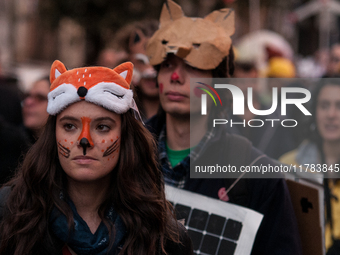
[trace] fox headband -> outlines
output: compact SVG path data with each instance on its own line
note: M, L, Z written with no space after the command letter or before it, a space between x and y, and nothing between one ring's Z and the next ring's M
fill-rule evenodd
M102 67L86 67L67 70L61 61L56 60L52 65L50 72L50 80L51 84L50 91L48 95L48 103L47 112L51 115L55 115L61 112L68 106L73 103L83 100L90 102L103 107L115 113L122 114L126 112L131 108L137 110L133 97L133 93L130 89L130 84L132 77L133 63L127 62L122 64L113 69Z
M185 60L190 66L205 70L210 70L216 68L229 53L232 42L230 36L234 34L234 11L231 9L221 9L213 12L204 18L195 18L185 17L180 6L170 0L168 0L163 6L160 18L160 27L148 42L147 49L147 54L150 60L150 65L156 65L161 64L169 53L171 53Z

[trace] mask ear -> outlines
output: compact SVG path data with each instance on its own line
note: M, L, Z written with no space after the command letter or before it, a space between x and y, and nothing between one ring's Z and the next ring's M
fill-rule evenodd
M180 18L184 16L181 6L170 0L166 0L166 1L163 5L160 17L160 28L168 23Z
M129 41L129 47L131 52L134 52L145 53L145 46L148 40L148 39L143 33L140 29L136 29L130 36Z
M233 9L229 9L225 8L223 9L214 11L206 16L204 19L207 20L209 20L221 26L226 32L228 36L230 36L234 34L235 30L235 22L234 11Z
M130 85L132 79L133 69L133 64L130 62L126 62L114 68L113 70L124 78L129 85Z
M58 60L55 60L52 65L51 67L50 74L50 83L52 84L54 80L58 78L61 74L67 71L67 70L63 63Z

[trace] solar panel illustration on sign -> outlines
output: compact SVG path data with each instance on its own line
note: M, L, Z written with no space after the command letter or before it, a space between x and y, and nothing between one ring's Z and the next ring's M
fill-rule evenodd
M173 204L176 214L178 220L183 221L193 242L194 254L213 255L245 255L250 254L257 230L262 220L263 215L249 209L204 196L166 185L166 195L168 200Z

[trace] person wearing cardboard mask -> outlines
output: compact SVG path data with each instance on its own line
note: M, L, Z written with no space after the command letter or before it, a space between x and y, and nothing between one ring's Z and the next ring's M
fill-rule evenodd
M85 254L89 255L120 254L138 255L151 254L192 254L191 242L184 227L179 224L172 215L170 203L166 201L163 180L155 159L152 135L147 131L138 117L138 112L130 88L133 66L131 62L124 63L113 69L102 67L86 67L69 70L59 61L55 61L51 67L50 76L51 83L47 110L50 115L45 128L36 143L32 146L15 178L0 190L0 254L35 254L64 255Z
M264 217L257 233L251 255L273 254L282 255L301 254L301 246L295 217L286 184L284 179L248 179L242 178L238 181L234 179L190 179L190 164L207 159L216 164L223 165L234 164L237 160L240 165L277 164L251 146L247 140L238 136L228 135L223 127L214 129L209 125L206 118L194 118L200 114L200 109L191 109L189 100L198 100L194 95L191 99L191 92L196 89L190 87L190 78L196 78L229 77L233 70L233 55L230 36L234 33L234 12L228 8L213 12L204 18L193 18L185 17L180 6L172 1L167 1L163 6L160 18L160 28L149 41L146 51L151 63L158 71L157 81L159 88L161 108L160 113L148 121L146 125L158 140L158 152L160 166L167 184L214 198L244 206L262 213ZM217 153L210 153L215 148L220 148ZM235 184L227 195L225 191ZM190 124L194 127L190 132ZM189 123L192 116L193 123ZM216 114L223 114L223 111Z

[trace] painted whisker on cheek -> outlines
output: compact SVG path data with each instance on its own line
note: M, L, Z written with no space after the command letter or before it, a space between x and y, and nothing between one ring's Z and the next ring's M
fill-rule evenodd
M62 143L61 145L59 141L58 143L58 147L60 154L64 156L65 158L69 158L70 154L70 150L62 145Z
M114 141L112 145L108 147L106 151L103 153L103 157L106 157L110 155L115 152L118 148L119 147L118 143L119 137L118 139Z

